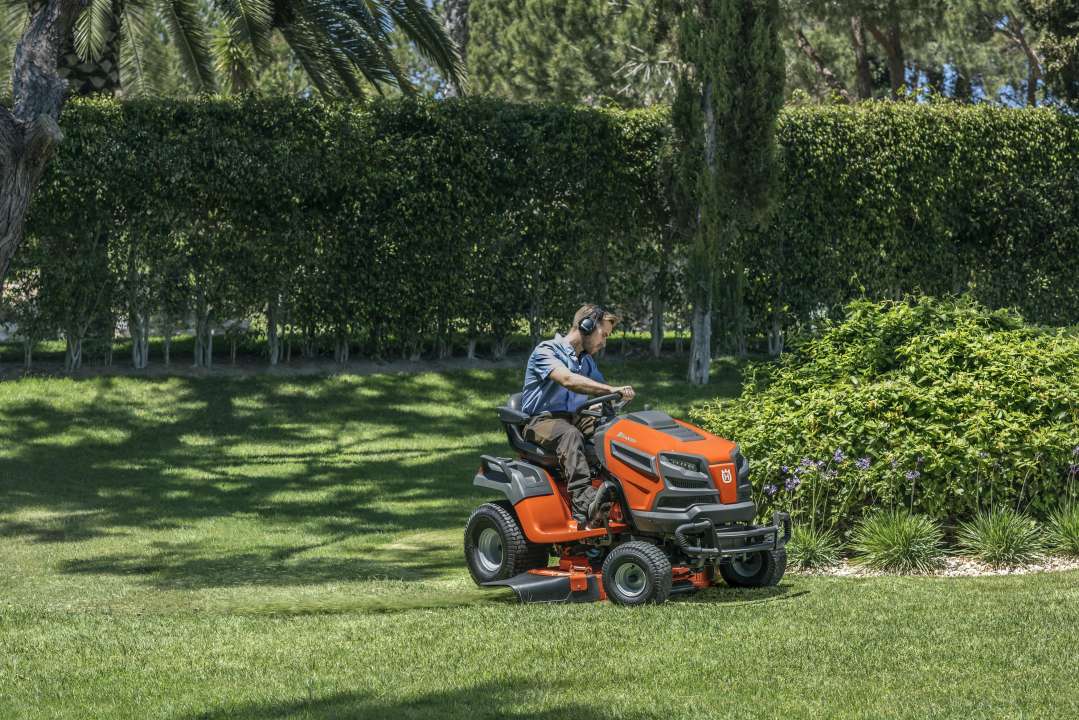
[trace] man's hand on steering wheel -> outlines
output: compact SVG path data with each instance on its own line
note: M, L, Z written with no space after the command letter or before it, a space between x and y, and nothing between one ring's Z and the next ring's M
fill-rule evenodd
M576 411L580 414L601 418L605 416L612 416L616 414L635 397L635 392L631 385L616 388L612 388L613 392L591 398L582 404ZM588 409L595 405L602 405L602 411Z

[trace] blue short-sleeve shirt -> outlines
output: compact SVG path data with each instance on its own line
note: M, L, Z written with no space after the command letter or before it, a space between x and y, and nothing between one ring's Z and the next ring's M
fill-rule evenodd
M522 396L522 413L533 415L546 411L555 412L574 412L587 400L587 396L568 390L549 377L556 367L562 366L577 374L583 375L600 382L604 382L604 378L590 354L578 359L575 349L559 333L553 339L541 342L532 352L526 368Z

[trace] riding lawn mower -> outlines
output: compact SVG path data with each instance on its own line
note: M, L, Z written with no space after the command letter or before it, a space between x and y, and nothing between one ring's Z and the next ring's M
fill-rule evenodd
M730 587L776 586L784 574L791 523L788 513L775 512L771 526L755 526L756 506L752 498L748 462L736 444L654 409L622 414L626 403L619 392L588 399L577 411L596 418L595 433L584 443L596 490L591 512L600 506L609 507L606 520L595 528L573 513L556 456L524 438L522 430L531 417L521 411L521 394L515 394L497 411L517 459L483 455L473 484L501 493L504 498L479 506L468 519L464 539L465 556L472 578L480 586L509 586L521 602L587 602L608 599L623 606L665 602L672 593L693 592L714 585L719 577Z

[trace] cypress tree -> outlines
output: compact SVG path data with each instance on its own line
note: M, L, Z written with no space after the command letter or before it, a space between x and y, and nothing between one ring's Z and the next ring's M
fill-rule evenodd
M775 124L783 100L784 56L777 32L780 11L777 0L691 0L684 5L679 30L678 51L682 66L673 114L678 170L673 203L690 248L690 300L692 304L692 345L688 376L691 383L707 384L711 357L711 332L714 294L719 287L727 316L735 324L738 352L745 353L742 300L744 285L743 247L770 210L777 187Z

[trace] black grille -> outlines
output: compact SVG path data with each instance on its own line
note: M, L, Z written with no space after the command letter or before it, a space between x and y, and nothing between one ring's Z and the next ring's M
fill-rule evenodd
M691 506L699 504L711 504L716 502L715 495L672 496L661 497L656 505L656 509L685 509Z

